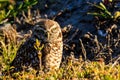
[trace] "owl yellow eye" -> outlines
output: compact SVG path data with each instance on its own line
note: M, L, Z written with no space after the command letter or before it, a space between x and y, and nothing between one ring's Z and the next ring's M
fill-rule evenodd
M53 28L52 27L51 32L53 32L53 33L57 31L57 28L55 28L57 27Z

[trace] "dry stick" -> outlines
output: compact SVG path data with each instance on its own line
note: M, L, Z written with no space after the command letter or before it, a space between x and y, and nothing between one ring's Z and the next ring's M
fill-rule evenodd
M66 41L67 44L68 42L73 40L73 39L77 34L79 30L78 28L71 37L71 38Z
M29 7L28 9L28 13L27 11L28 15L28 19L32 19L31 9Z
M110 43L110 37L111 37L109 33L107 37L108 39L107 38L108 43L107 41L108 45L107 43L108 52L109 56L110 54L110 61L112 61L112 52L113 52L110 47L111 46Z
M19 18L17 17L16 16L15 21L20 24L21 24L21 22Z
M110 68L110 71L112 67L113 68L117 63L120 59L120 56L118 56L117 60L114 62Z
M120 29L118 33L118 38L115 44L115 48L116 47L119 45L120 37Z
M68 48L71 49L71 46L67 45L69 44L64 43L63 45Z
M37 8L37 12L36 13L38 17L38 19L41 15L40 16L40 12Z
M81 39L79 39L82 49L82 52L84 56L84 57L86 61L86 51Z
M8 18L6 19L1 21L0 24L2 24L8 22Z
M97 48L96 53L98 54L95 56L99 56L99 55L101 51L100 52L101 47L103 47L102 45L98 40L97 36L95 34L95 39L94 40L96 44ZM104 48L102 48L102 49L103 49Z
M31 11L32 10L28 9L28 13L27 14L29 15L26 16L24 11L22 11L22 15L25 19L24 18L25 22L26 22L30 24L34 24L35 23L29 21L32 21L32 16Z
M98 51L100 50L100 46L96 35L95 34L95 39L94 40L96 44Z
M22 11L22 15L26 20L27 18L24 11Z
M108 42L107 47L110 47L110 34L108 34L107 37L107 44Z
M38 52L38 56L40 61L39 66L41 70L42 68L42 54L39 50Z
M119 44L120 39L119 41L119 39L116 41L114 46L117 47Z
M120 59L120 55L118 55L118 57L115 61L111 67L112 68L115 66ZM115 45L115 46L119 45L120 38L120 34L118 34L118 40ZM120 33L120 30L119 31Z

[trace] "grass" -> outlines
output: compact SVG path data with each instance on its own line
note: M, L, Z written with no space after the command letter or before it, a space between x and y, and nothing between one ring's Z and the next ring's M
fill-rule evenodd
M9 21L7 20L11 18L15 18L15 17L19 15L17 14L21 15L18 13L21 13L23 11L28 11L26 10L30 8L34 5L38 3L36 2L39 0L31 0L33 1L27 0L22 1L10 0L0 0L0 24L4 24L2 23Z
M17 50L19 47L19 45L14 44L10 43L6 45L5 44L1 38L2 47L0 47L0 49L2 49L3 50L1 55L0 56L0 79L2 79L7 80L7 79L11 80L15 79L22 80L120 80L120 66L119 64L113 65L115 64L111 64L105 65L104 61L98 61L100 62L94 61L83 61L81 57L78 59L74 58L73 56L69 56L66 60L61 63L61 66L59 70L53 71L46 73L42 72L44 71L39 71L39 73L40 74L36 75L36 71L32 69L29 71L25 71L13 73L14 74L9 73L9 70L13 67L10 67L10 64L14 58L16 54ZM7 74L6 74L2 72L7 72Z

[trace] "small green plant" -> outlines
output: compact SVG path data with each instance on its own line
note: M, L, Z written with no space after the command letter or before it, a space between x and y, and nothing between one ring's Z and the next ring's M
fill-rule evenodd
M43 49L44 45L42 43L42 47L41 44L37 38L36 41L34 45L34 48L39 51L41 51Z
M12 17L16 17L21 11L25 11L30 8L32 7L30 6L32 6L36 4L37 4L37 0L26 0L22 1L8 0L0 0L0 23L3 23L3 21Z
M42 66L41 62L42 64L42 57L41 50L43 49L44 45L45 44L40 44L42 43L38 41L40 40L36 39L36 41L34 45L34 48L38 51L38 55L40 62L40 69Z
M97 4L88 3L91 5L96 8L96 10L92 12L88 12L87 14L89 14L99 18L100 19L105 19L105 20L109 19L115 21L119 19L120 19L120 11L118 11L110 12L107 8L103 3L104 2L100 2L97 6ZM111 2L112 2L112 1L111 0Z
M88 12L88 14L89 14L100 17L107 18L112 18L112 15L111 14L104 5L104 4L100 2L99 5L94 4L90 3L91 5L99 9L99 12Z
M6 44L5 43L3 39L1 37L0 40L0 45L1 43L0 49L0 53L2 53L2 57L1 55L2 59L2 64L1 62L2 66L2 71L8 71L11 69L9 68L13 68L11 67L10 66L11 62L13 61L16 55L19 45L16 45L12 43Z

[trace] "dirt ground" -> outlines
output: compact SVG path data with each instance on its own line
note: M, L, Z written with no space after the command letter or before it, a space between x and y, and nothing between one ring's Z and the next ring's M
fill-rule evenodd
M109 22L108 22L104 25L108 24L108 26L114 26L118 27L116 28L109 34L106 33L98 34L99 27L101 27L97 25L97 22L93 16L86 14L93 8L87 3L96 3L96 4L102 0L73 0L75 1L69 0L39 0L39 3L35 6L33 8L33 13L35 12L34 10L39 9L40 11L41 18L46 18L51 19L57 21L60 25L62 29L63 35L64 47L63 56L63 60L66 59L67 56L74 55L76 59L77 57L78 59L81 55L82 56L84 60L99 60L97 61L101 60L105 61L107 63L112 62L116 60L120 54L120 33L120 23L118 24L113 24ZM102 25L102 30L105 31L106 31L108 27L107 28L103 26ZM97 26L98 28L95 27ZM22 29L17 29L20 30ZM107 36L104 36L105 35Z
M97 25L97 22L93 16L89 15L86 13L93 9L92 8L88 3L88 2L97 4L100 0L61 0L39 0L39 3L35 6L33 7L32 12L33 14L37 8L38 9L39 9L41 17L42 18L48 18L57 21L60 25L62 29L63 35L64 48L63 55L63 61L69 54L69 56L74 55L76 59L77 58L81 57L85 60L97 61L102 60L106 62L107 63L115 61L119 58L120 52L120 23L115 24L108 22L106 23L110 26L111 31L108 35L106 32L101 34L98 34L98 32L100 33L99 29L97 28L101 27ZM22 35L27 35L25 34L28 30L32 29L24 25L25 26L21 25L23 26L17 27L17 31ZM105 28L107 27L102 26L102 30L105 31L109 29L109 27ZM112 30L111 28L112 26L113 28ZM34 16L36 16L35 14Z

